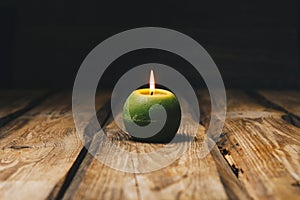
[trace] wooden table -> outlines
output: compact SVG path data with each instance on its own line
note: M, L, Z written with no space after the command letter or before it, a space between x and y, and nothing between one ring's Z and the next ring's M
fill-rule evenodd
M110 168L93 158L83 146L76 132L71 111L71 91L54 92L25 90L1 90L0 98L0 199L149 199L300 199L300 105L300 91L247 91L227 90L227 117L223 131L219 140L210 153L203 159L199 158L199 148L209 120L209 96L204 92L198 91L201 113L201 125L195 139L186 153L170 166L154 172L143 174L134 174L121 172ZM129 139L123 140L115 139L123 137L112 119L106 102L110 99L107 93L96 95L96 107L98 111L99 121L105 128L106 133L117 143L128 149L137 148L150 149L160 144L149 144L133 142ZM187 123L182 131L189 131Z

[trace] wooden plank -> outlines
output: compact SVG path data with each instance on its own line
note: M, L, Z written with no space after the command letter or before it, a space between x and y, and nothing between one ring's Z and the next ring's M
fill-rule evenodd
M203 127L201 127L198 132L196 137L196 141L193 142L187 152L178 160L168 167L161 170L145 174L137 174L136 176L139 190L141 195L141 199L158 199L162 198L167 199L245 199L249 199L249 197L242 186L239 185L236 178L226 163L216 146L212 150L207 156L201 159L199 155L200 153L202 143L205 136L205 131ZM188 124L182 128L184 132L189 131L189 126Z
M76 159L79 153L82 149L82 144L76 132L73 121L71 110L71 92L62 92L50 97L40 105L29 111L25 114L9 123L4 127L0 129L1 134L0 147L0 199L45 199L53 189L55 185L63 180ZM98 106L102 106L107 97L97 98Z
M24 113L40 103L46 97L49 92L42 90L1 90L0 93L0 126L4 125L10 121Z
M213 156L209 153L203 160L199 156L205 134L204 126L200 126L197 135L196 140L192 142L191 146L183 156L169 166L160 170L152 172L139 174L133 174L121 172L104 165L89 154L84 160L74 179L63 198L66 199L154 199L226 199L231 198L248 199L249 197L242 186L238 184L238 180L235 176L217 148L213 148L212 152ZM127 150L141 153L150 152L158 148L163 146L163 144L156 144L135 142L131 141L127 135L118 128L115 121L111 120L105 128L106 135L118 146ZM130 162L130 158L119 157L107 147L106 155L108 159L115 159L120 163ZM187 134L191 129L190 124L188 123L182 126L179 131L180 134ZM95 150L101 141L97 138L94 138ZM155 162L150 156L148 162ZM132 166L138 171L138 166ZM191 117L187 120L193 120ZM222 170L222 174L218 173Z
M267 90L258 91L259 94L269 101L278 106L279 106L290 113L291 113L299 117L300 117L300 92L298 91L291 91L283 90L285 91Z
M84 159L79 169L74 178L74 181L71 183L64 196L64 199L138 199L138 194L136 188L136 181L133 174L126 173L115 170L103 164L92 156L89 152ZM132 150L134 147L131 143L125 140L121 140L121 138L126 138L126 135L119 131L114 122L110 122L105 126L104 130L110 139L112 136L116 141L120 139L119 145L128 150ZM92 143L90 147L90 151L97 152L100 144L105 145L105 142L103 142L101 137L94 135ZM109 158L113 159L114 152L110 152L110 146L107 146L107 152L105 152ZM113 121L111 117L109 121Z
M222 136L219 141L218 145L224 157L235 173L242 184L244 184L250 196L254 199L300 199L299 183L300 169L300 159L299 155L300 149L300 129L284 121L281 117L284 113L273 108L261 104L250 96L240 91L227 91L228 112ZM209 104L202 102L202 108ZM207 96L202 98L206 100L209 98Z

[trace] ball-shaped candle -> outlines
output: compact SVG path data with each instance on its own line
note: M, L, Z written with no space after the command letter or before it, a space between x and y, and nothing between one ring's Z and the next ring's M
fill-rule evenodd
M176 134L180 124L181 118L181 112L180 105L175 95L171 92L167 90L155 88L154 77L153 72L151 69L150 80L150 88L144 89L140 89L133 91L127 99L123 108L123 121L126 129L128 133L132 135L134 140L145 142L149 142L164 143L170 142ZM146 131L136 134L134 132L143 130L141 129L135 129L136 125L142 127L144 127L152 123L154 124L163 124L160 122L165 122L156 134L152 135ZM161 109L161 105L165 111L166 116L156 116L155 118L151 118L148 113L159 113L159 109ZM142 137L137 137L133 135L144 135ZM160 117L166 117L165 119L161 119ZM158 107L153 105L160 105Z

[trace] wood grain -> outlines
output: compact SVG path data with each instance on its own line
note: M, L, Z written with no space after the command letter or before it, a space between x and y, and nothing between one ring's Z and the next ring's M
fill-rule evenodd
M48 91L40 90L2 90L4 89L0 90L0 126L4 125L15 118L21 115L30 109L38 104L44 99L46 98L49 93Z
M299 155L300 145L300 129L286 122L281 116L286 113L275 109L272 106L268 107L259 103L259 101L240 91L229 91L227 94L228 109L227 118L222 136L218 143L220 149L228 163L236 174L241 183L245 186L250 196L254 199L298 199L300 196L299 184L300 166L300 159ZM208 100L207 96L202 98Z
M27 112L0 129L1 136L0 151L0 199L45 199L53 189L57 183L64 179L64 178L73 164L82 148L82 144L76 132L73 121L71 110L71 92L62 92L48 98L40 105ZM106 98L97 99L98 106L102 106Z
M298 118L296 119L291 119L294 120L298 127L300 127L300 93L299 91L283 90L285 91L267 90L262 90L257 92L259 93L259 94L266 99L266 100L274 105L278 106L289 113L296 116Z
M113 169L103 164L92 156L89 152L81 164L79 169L74 178L74 181L71 183L64 196L64 199L130 199L137 199L138 197L136 186L136 182L133 174L124 173ZM110 125L105 126L104 130L108 136L110 135L114 137L116 141L120 140L120 145L128 150L132 149L134 147L129 143L121 139L126 137L125 133L119 132L119 129L112 124L108 123ZM92 143L90 147L90 151L97 152L101 142L103 145L103 138L99 138L97 134L95 134ZM107 146L107 151L105 152L109 158L114 159L112 158L114 155L112 151L110 155L110 148L111 147ZM111 121L112 119L108 120Z
M189 149L177 160L165 168L153 172L132 174L119 171L111 168L100 162L85 150L75 130L71 110L71 92L63 92L54 94L37 103L32 103L41 95L32 91L34 95L26 97L26 93L4 95L0 101L0 114L5 117L18 112L17 115L0 128L0 199L112 199L300 199L300 129L294 124L287 120L282 116L291 115L298 117L299 95L296 91L279 92L269 91L258 91L259 96L237 90L229 90L227 94L227 105L228 111L224 129L220 137L208 139L208 145L214 145L212 139L217 140L217 146L213 146L209 154L202 159L201 154L206 148L202 141L207 137L205 131L210 119L210 98L205 91L198 91L201 114L201 124L196 131L191 124L195 122L193 116L186 116L185 120L178 132L182 137L182 144L187 142L183 139L196 132L196 136ZM89 152L98 156L102 156L107 160L117 163L119 167L129 166L138 172L142 170L140 165L136 165L132 156L121 156L112 150L111 143L127 151L138 153L148 153L161 148L164 144L141 143L132 141L129 135L121 130L116 123L121 120L120 115L114 120L109 113L108 104L103 105L109 97L108 93L96 96L96 110L99 110L98 117L105 129L106 138L94 133L87 136L91 141ZM142 161L156 165L160 158L148 157Z
M161 199L226 199L230 198L249 199L249 197L242 185L239 184L237 179L223 158L219 150L215 146L212 151L213 157L210 153L206 157L201 158L202 143L205 136L205 130L203 126L199 126L196 137L187 151L184 155L167 167L154 172L132 174L115 170L103 164L89 154L84 160L77 173L73 181L65 194L64 199ZM151 152L163 146L163 144L159 144L143 143L131 141L128 135L118 128L115 121L111 118L110 122L106 124L105 131L108 137L115 145L128 151L143 153ZM120 163L120 167L131 161L131 157L121 157L111 150L110 146L107 145L107 149L104 153L108 159L112 159ZM182 125L179 130L179 134L188 134L192 129L190 122ZM97 151L102 138L95 137L91 148L93 148ZM156 159L150 157L144 162L155 163ZM140 170L139 166L134 165L132 166L137 172ZM190 116L187 121L194 119ZM218 172L222 169L222 173Z
M300 117L300 93L299 91L291 90L277 91L279 90L261 90L257 92L271 102L281 107L291 113Z

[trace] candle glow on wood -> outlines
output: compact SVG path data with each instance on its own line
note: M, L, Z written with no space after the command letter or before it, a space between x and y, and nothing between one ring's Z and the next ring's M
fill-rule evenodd
M149 86L150 84L150 94L153 95L155 90L155 80L153 70L151 70L150 75Z

